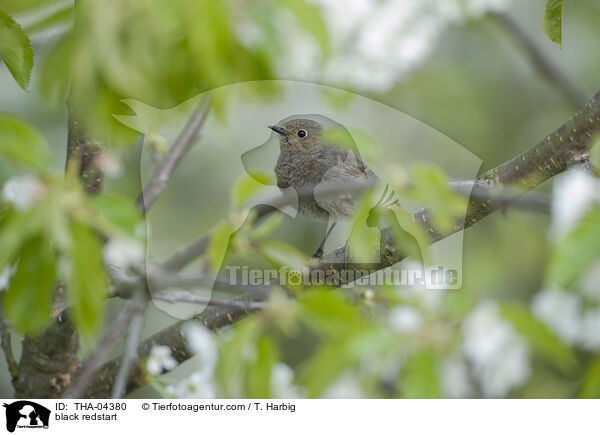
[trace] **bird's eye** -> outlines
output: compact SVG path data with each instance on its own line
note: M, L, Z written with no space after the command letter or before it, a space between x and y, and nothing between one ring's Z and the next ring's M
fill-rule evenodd
M307 136L307 132L304 130L299 130L297 133L298 137L303 138Z

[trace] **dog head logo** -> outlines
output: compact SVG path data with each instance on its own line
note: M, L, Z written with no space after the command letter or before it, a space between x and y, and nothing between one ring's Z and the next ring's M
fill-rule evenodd
M50 415L50 410L41 405L31 401L22 400L8 404L4 404L6 416L6 427L9 432L14 432L17 427L22 428L48 428Z

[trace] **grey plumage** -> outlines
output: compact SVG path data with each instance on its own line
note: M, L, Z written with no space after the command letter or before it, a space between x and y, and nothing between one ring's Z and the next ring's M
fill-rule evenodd
M347 137L343 145L334 143L324 137L325 130L322 124L310 119L292 119L276 127L270 127L280 135L280 154L275 169L277 185L281 188L293 187L299 194L299 212L313 218L326 220L331 217L335 220L346 220L352 215L359 195L357 190L344 192L345 187L364 182L374 184L379 180L371 169L363 162L347 131L343 130Z

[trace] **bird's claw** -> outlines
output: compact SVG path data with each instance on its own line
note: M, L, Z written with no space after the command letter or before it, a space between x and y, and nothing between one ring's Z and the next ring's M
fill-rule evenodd
M349 246L347 242L344 246L344 269L346 270L348 269L349 261L349 256L350 258L349 251Z

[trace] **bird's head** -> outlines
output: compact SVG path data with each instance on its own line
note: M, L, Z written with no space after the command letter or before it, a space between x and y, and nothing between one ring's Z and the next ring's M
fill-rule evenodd
M269 128L276 132L280 137L280 144L281 148L296 151L305 151L309 150L319 143L319 139L323 130L323 126L319 122L308 119L293 119L284 122L278 126L269 126Z

